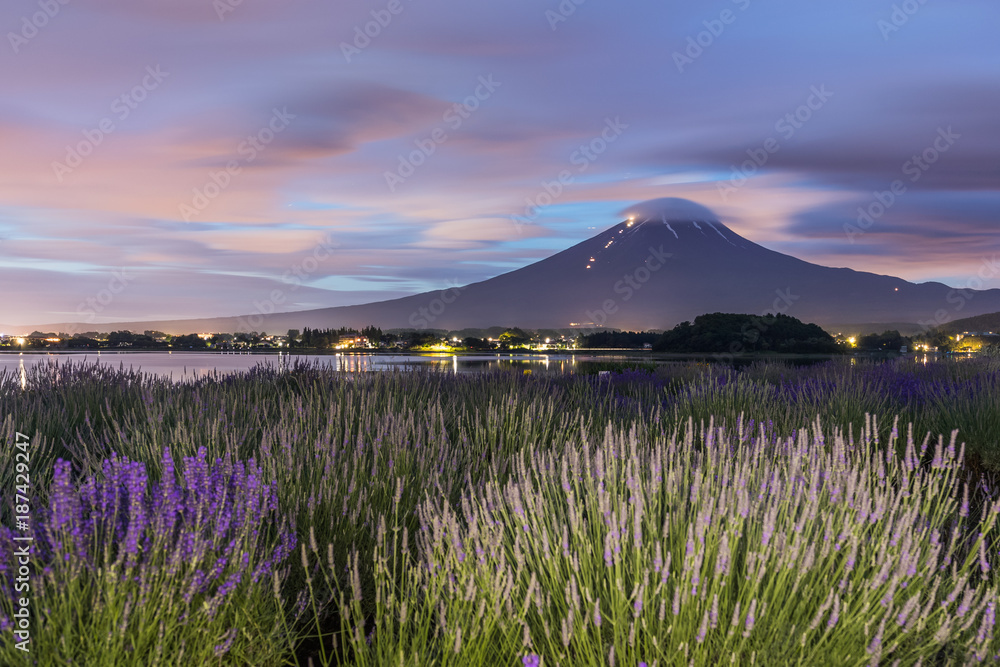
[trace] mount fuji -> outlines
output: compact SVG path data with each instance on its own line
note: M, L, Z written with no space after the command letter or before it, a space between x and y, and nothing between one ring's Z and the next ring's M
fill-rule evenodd
M951 318L960 302L963 316L1000 311L1000 290L957 290L941 283L914 283L894 277L809 263L765 248L731 231L710 209L685 199L667 198L644 202L624 211L626 219L595 236L550 257L514 271L467 286L376 303L268 317L299 323L306 319L329 326L363 326L374 322L384 328L402 327L447 329L480 328L496 325L532 328L611 327L629 330L665 329L708 312L752 313L779 312L830 328L846 323L932 325Z
M628 330L665 329L710 312L752 313L779 312L829 328L864 323L869 327L906 324L913 330L953 319L1000 311L1000 290L957 290L941 283L913 283L896 277L814 264L760 246L732 231L709 209L686 199L666 198L644 202L624 211L625 219L604 231L546 259L490 279L460 287L369 304L265 315L159 322L83 325L97 330L154 329L178 334L196 331L257 331L282 332L291 328L363 327L437 329L485 328L496 325L554 329L610 327Z

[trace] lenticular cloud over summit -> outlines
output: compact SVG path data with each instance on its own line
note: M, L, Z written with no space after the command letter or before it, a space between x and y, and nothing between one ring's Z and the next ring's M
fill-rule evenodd
M643 222L649 220L655 220L667 223L672 222L719 222L719 217L710 209L702 205L687 199L669 197L649 200L635 204L622 211L623 216L634 217L636 222Z

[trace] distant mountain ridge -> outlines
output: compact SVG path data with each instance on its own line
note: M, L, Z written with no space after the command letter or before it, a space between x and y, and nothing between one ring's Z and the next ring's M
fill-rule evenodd
M949 334L969 332L978 333L985 333L989 332L1000 333L1000 312L996 312L955 320L942 324L937 327L939 330Z
M570 327L590 330L604 326L630 330L664 330L708 312L783 313L823 327L855 322L877 327L882 321L897 329L900 323L935 323L952 312L956 290L940 283L915 284L895 277L817 265L764 248L731 231L709 209L687 200L668 198L641 203L626 211L627 219L594 236L541 261L478 283L376 303L268 315L250 314L239 317L76 326L77 330L151 329L174 333L254 330L280 334L289 329L342 327L425 328L454 330L498 325L558 329ZM1000 290L975 291L965 303L965 313L980 314L1000 311ZM62 329L70 325L48 325L45 330Z

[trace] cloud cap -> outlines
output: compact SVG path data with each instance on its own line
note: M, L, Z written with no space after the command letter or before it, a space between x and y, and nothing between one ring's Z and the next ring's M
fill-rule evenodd
M622 214L628 217L635 217L637 222L652 220L667 222L687 222L691 221L708 222L720 222L719 216L705 206L685 198L663 197L644 201L633 205L623 210Z

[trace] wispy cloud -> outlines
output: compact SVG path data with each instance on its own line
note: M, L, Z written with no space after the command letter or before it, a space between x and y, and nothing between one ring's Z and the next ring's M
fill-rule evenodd
M668 196L689 197L716 209L739 234L808 260L919 279L961 276L985 253L1000 251L997 232L1000 132L996 78L1000 55L993 32L1000 8L987 0L925 5L885 38L892 5L849 0L833 5L741 1L716 7L645 0L631 12L607 2L584 2L553 31L547 4L521 0L479 7L453 0L401 0L404 8L349 62L341 51L381 6L370 2L231 3L222 16L209 0L177 0L168 6L119 0L67 3L34 32L22 22L37 9L34 3L4 3L0 10L5 43L0 51L0 278L6 288L0 318L4 323L63 321L117 269L134 267L138 277L105 314L123 318L229 315L281 284L282 273L326 234L337 236L340 251L315 272L287 307L355 303L440 287L445 279L479 280L561 249L617 221L613 215L627 203ZM843 226L948 126L963 136L853 244L845 238ZM443 115L474 93L478 77L491 75L502 84L404 185L389 193L384 174L443 123ZM558 198L519 230L512 222L610 117L629 123L616 143L563 186ZM773 136L780 144L723 202L718 185ZM251 161L240 147L266 128L275 108L296 116ZM195 217L179 211L233 162L240 168ZM707 29L713 36L695 62L679 73L672 56ZM835 94L804 123L793 116L819 84ZM80 147L89 154L59 180L54 166ZM710 30L726 7L737 16L722 30ZM153 86L146 68L158 68L170 75ZM791 112L795 131L789 135L777 125Z

